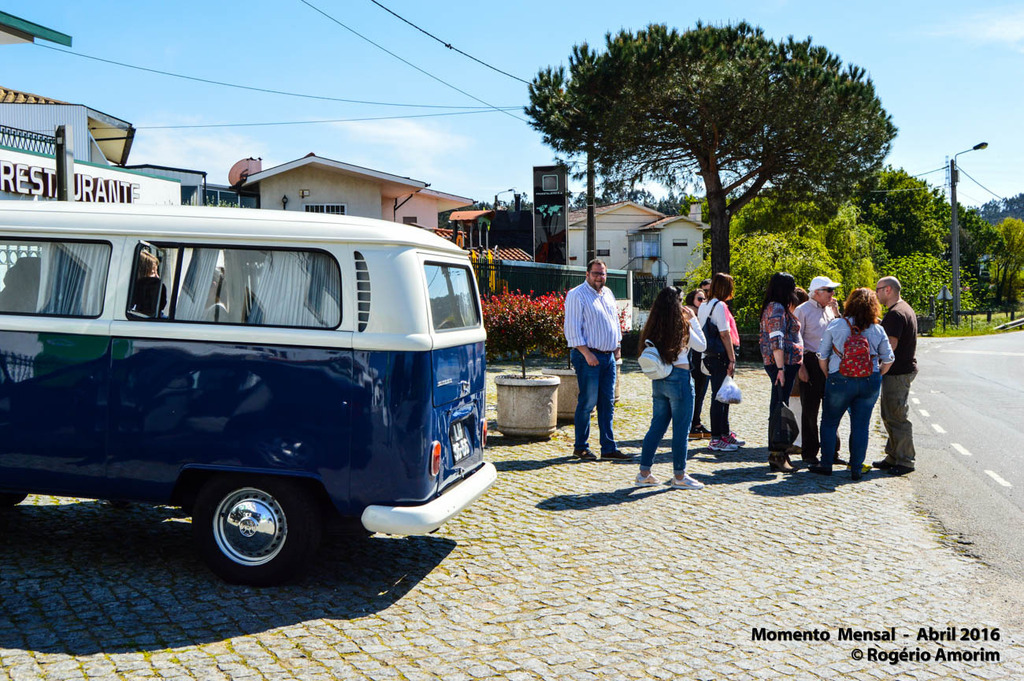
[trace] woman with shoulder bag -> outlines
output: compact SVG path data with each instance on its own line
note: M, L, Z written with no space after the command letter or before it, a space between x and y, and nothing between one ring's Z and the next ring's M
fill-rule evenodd
M702 489L704 485L687 474L688 438L694 403L694 386L688 362L688 350L704 350L706 346L705 338L693 315L684 305L680 289L668 286L660 292L652 307L650 315L640 335L639 346L644 348L649 340L657 349L662 361L673 368L666 378L651 381L653 402L651 424L643 441L639 471L636 477L636 486L647 487L661 484L651 471L657 447L671 422L672 434L673 477L668 484L675 489Z
M708 346L703 357L704 366L709 370L712 399L710 409L711 440L708 449L718 452L731 452L746 444L731 431L729 421L729 405L714 399L727 376L734 376L739 339L731 313L726 304L733 297L734 281L729 274L717 273L712 277L711 298L698 308L698 320L706 338Z
M844 413L850 412L850 464L852 480L859 480L862 476L862 467L866 454L871 414L880 392L882 378L894 361L894 354L886 332L879 324L880 305L874 291L866 288L857 288L850 293L844 305L844 317L832 321L824 330L817 355L820 366L827 377L821 425L821 464L809 467L810 472L830 476L836 451L838 425Z
M772 275L766 290L761 310L759 344L765 370L772 382L772 389L769 412L768 439L770 448L782 403L788 406L791 392L802 362L803 352L799 321L792 312L796 302L796 283L793 276L783 271ZM794 471L785 449L778 451L769 451L768 463L772 472L790 473Z

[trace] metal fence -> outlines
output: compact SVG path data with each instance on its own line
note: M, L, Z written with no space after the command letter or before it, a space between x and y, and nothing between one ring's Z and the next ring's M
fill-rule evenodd
M52 156L56 155L56 138L52 136L0 125L0 146Z
M581 266L565 266L542 263L497 260L493 262L480 261L473 263L481 296L493 295L508 291L517 291L539 295L550 293L563 293L585 281L586 269ZM606 284L618 300L627 299L629 295L629 273L623 270L609 270Z
M634 276L633 281L633 295L632 302L635 307L642 310L650 310L658 293L668 285L668 281L667 277Z

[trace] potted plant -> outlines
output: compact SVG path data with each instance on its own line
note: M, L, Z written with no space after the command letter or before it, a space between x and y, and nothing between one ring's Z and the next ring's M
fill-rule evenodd
M497 376L495 380L497 388L497 430L508 436L550 438L557 426L556 400L559 381L558 377L526 374L526 355L537 353L548 356L558 355L564 345L562 323L565 302L557 295L532 296L518 292L490 296L482 301L485 327L487 331L487 355L492 359L509 355L519 357L521 370L518 374Z

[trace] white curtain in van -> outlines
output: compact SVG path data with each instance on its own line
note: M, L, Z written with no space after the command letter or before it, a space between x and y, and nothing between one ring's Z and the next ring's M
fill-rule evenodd
M185 251L182 280L175 310L175 319L182 321L204 321L207 317L207 309L214 281L214 276L220 251L216 249L204 249L192 248Z
M38 311L44 314L67 316L99 316L102 311L110 252L110 246L106 244L72 243L49 243L40 245L40 280L38 304Z
M310 257L308 253L284 251L268 251L262 274L254 291L254 303L250 318L250 323L266 325L281 326L315 327L320 325L309 309L308 303L309 281L308 265Z

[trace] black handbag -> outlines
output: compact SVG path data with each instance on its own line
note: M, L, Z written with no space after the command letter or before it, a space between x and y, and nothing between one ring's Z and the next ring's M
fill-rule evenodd
M775 452L783 452L793 444L799 432L799 426L793 412L782 399L781 394L776 407L770 414L769 421L769 450ZM777 383L773 383L773 390L781 390Z

